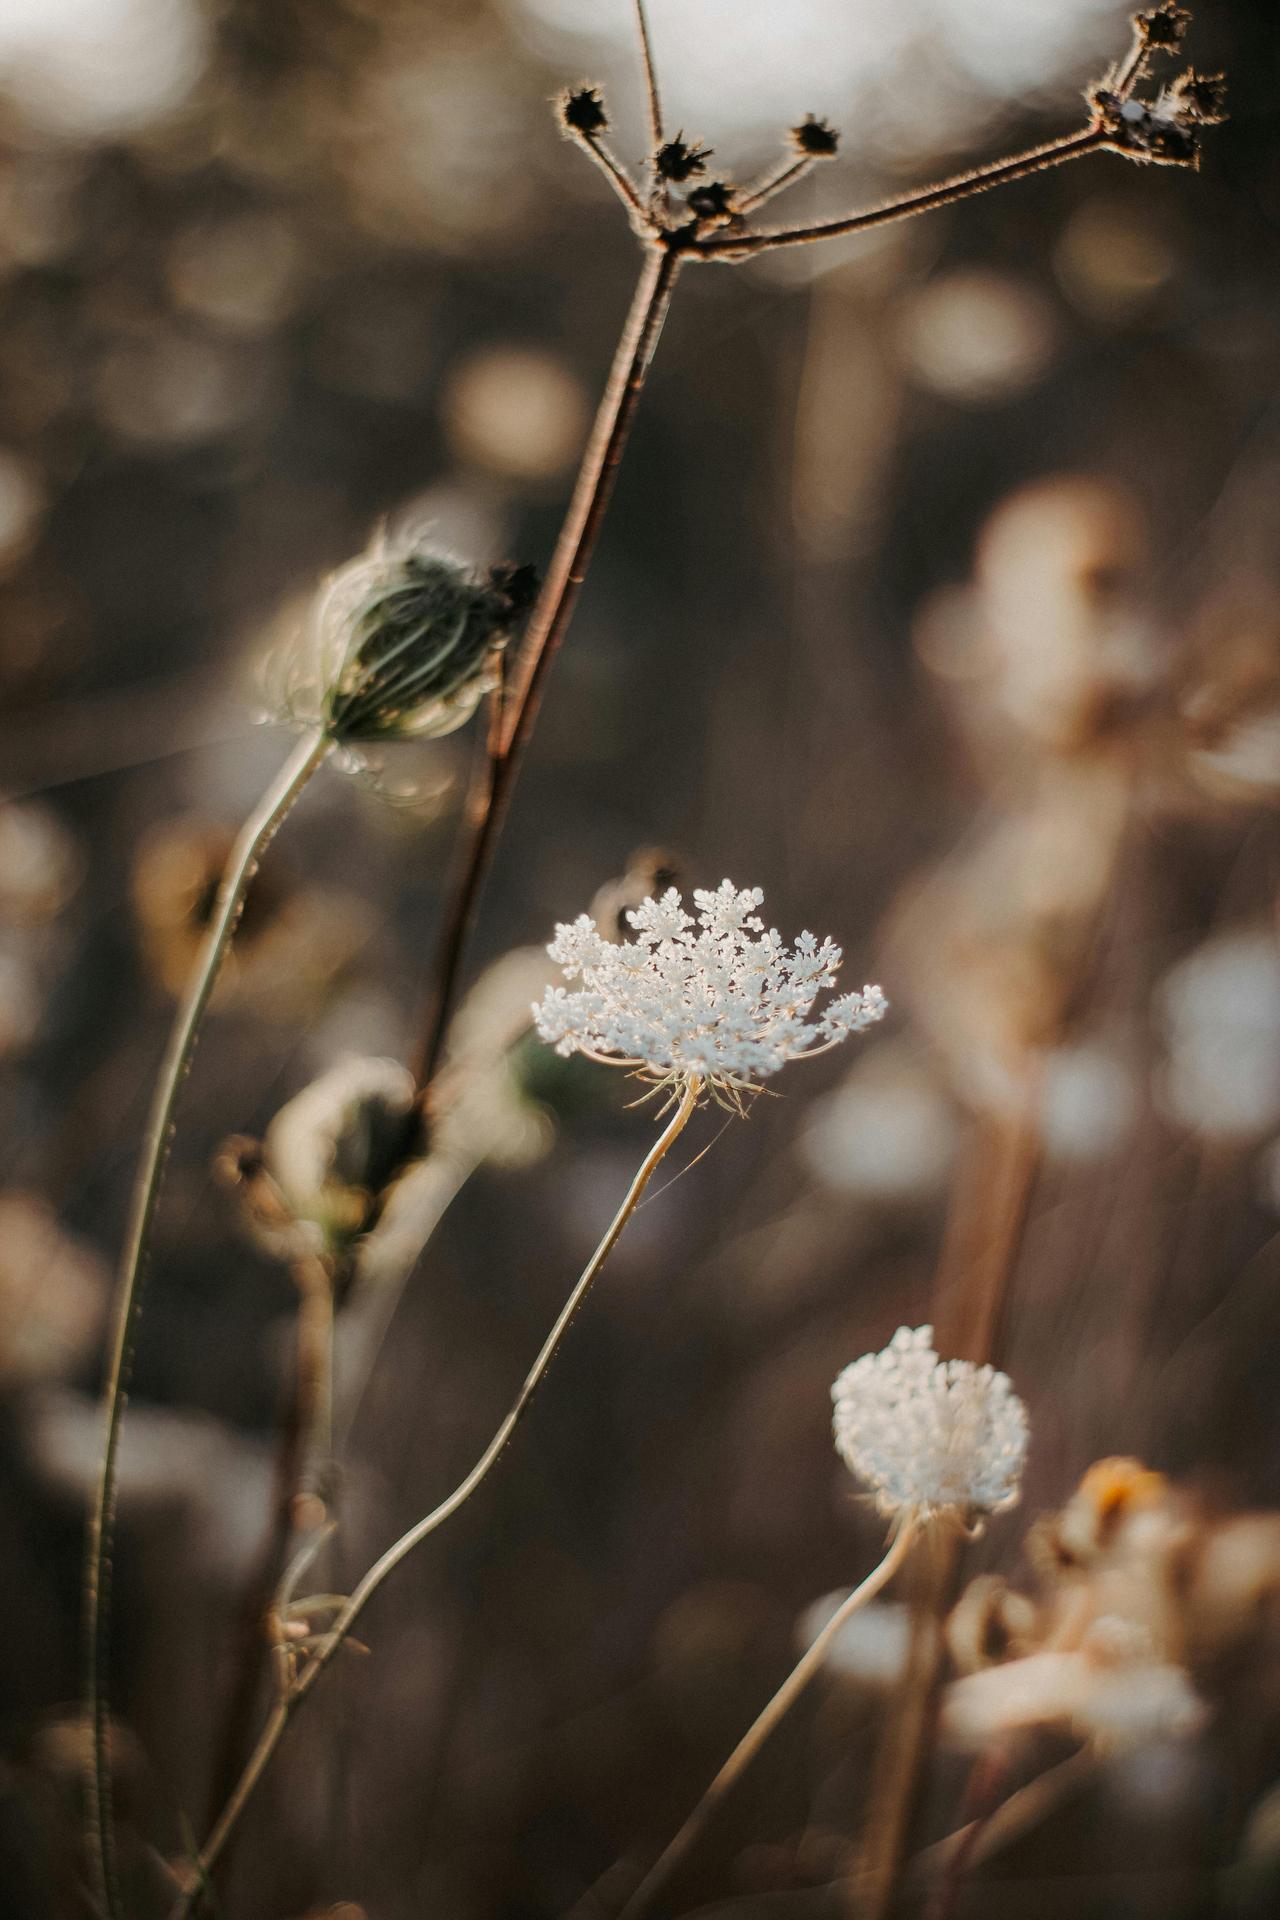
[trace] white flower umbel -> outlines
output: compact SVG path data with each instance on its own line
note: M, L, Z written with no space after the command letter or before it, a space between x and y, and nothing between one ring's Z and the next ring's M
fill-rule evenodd
M883 1351L863 1357L844 1369L833 1386L835 1445L852 1472L870 1488L882 1513L924 1517L946 1512L964 1515L995 1513L1016 1503L1029 1435L1027 1412L1005 1373L963 1361L942 1361L932 1347L933 1327L900 1328Z
M737 1101L790 1060L820 1053L882 1018L887 1004L878 985L830 1001L814 1019L809 1018L819 994L833 985L843 956L834 942L803 932L789 949L776 930L766 930L756 911L764 899L761 889L738 890L727 878L716 891L695 890L696 919L686 911L675 888L627 913L636 938L618 943L605 938L590 915L559 927L547 951L579 989L554 988L533 1008L538 1033L562 1055L581 1053L592 1059L635 1069L660 1082L701 1083L713 1093Z

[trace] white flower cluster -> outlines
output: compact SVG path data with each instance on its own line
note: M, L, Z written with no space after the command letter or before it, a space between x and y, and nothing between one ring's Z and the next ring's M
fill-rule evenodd
M766 931L756 911L764 899L761 889L738 890L727 878L716 891L695 890L696 923L675 888L627 913L637 938L616 944L603 936L589 915L559 927L548 951L570 980L582 979L580 990L552 989L533 1009L539 1035L564 1056L579 1052L597 1060L642 1069L658 1079L696 1080L729 1094L747 1091L792 1059L822 1051L883 1017L887 1004L877 985L829 1002L817 1020L807 1018L819 993L833 984L842 956L838 946L804 931L789 950L776 930Z
M865 1356L845 1368L833 1386L835 1445L849 1468L873 1490L881 1512L929 1515L942 1511L993 1513L1016 1503L1029 1434L1027 1412L1004 1372L962 1361L941 1362L932 1344L932 1326L899 1329L884 1351Z

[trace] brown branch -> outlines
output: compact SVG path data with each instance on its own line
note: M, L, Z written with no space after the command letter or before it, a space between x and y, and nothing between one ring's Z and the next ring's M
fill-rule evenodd
M645 76L652 152L655 156L664 141L663 120L645 0L635 0L635 10Z
M749 234L717 234L692 242L692 250L704 258L733 259L787 245L799 245L864 231L936 209L1104 148L1109 144L1106 130L1092 123L1086 129L1026 151L985 168L974 169L903 198L866 211L808 227Z
M680 257L672 248L648 249L552 563L512 672L498 752L490 754L483 790L477 792L468 838L437 951L430 1008L415 1072L425 1100L438 1067L445 1033L455 999L463 955L492 853L536 720L547 675L570 622L601 527L680 264Z

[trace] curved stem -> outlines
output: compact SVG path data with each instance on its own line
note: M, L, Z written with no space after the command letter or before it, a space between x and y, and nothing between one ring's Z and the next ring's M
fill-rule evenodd
M107 1680L111 1562L118 1480L119 1452L134 1338L141 1305L143 1276L173 1125L175 1107L222 962L242 912L245 896L264 850L310 778L330 751L331 741L324 734L305 736L285 764L236 839L221 883L195 975L180 1006L155 1089L120 1271L116 1321L106 1385L103 1455L88 1536L85 1571L85 1707L91 1730L89 1796L90 1842L101 1902L110 1920L120 1920L122 1911L115 1873L114 1825L109 1760Z
M468 841L437 950L431 1001L423 1042L415 1068L420 1087L428 1087L437 1067L480 891L537 714L545 678L569 624L596 542L679 269L679 256L669 248L646 247L644 262L552 562L515 666L497 751L476 801Z
M643 1160L624 1199L557 1318L510 1409L473 1468L444 1500L399 1537L365 1573L292 1691L278 1700L238 1783L194 1865L195 1884L174 1906L169 1920L183 1920L192 1913L204 1887L293 1716L348 1637L368 1602L406 1557L445 1522L474 1494L501 1456L530 1405L568 1331L657 1168L691 1117L701 1092L701 1082L690 1080L672 1117Z
M900 1525L885 1556L874 1570L852 1591L817 1636L721 1768L695 1808L622 1909L618 1920L638 1920L698 1839L710 1817L822 1665L831 1644L847 1620L886 1586L903 1562L919 1531L919 1521L908 1515Z

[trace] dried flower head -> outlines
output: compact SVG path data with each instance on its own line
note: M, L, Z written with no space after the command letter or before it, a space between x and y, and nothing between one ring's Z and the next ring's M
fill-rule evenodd
M1220 76L1200 76L1190 71L1151 100L1099 87L1089 96L1098 127L1104 132L1111 147L1129 157L1152 164L1198 166L1200 133L1204 126L1219 123L1225 118L1225 83Z
M659 178L680 185L692 177L702 175L706 169L706 162L712 152L712 148L685 142L682 132L659 148L654 158L654 165Z
M833 157L838 150L839 134L827 121L808 114L803 122L790 130L790 140L800 154L816 159Z
M697 920L683 909L681 895L674 887L625 914L637 937L617 944L603 935L590 915L559 927L548 951L570 980L583 980L578 992L556 987L533 1009L538 1033L564 1056L579 1052L599 1061L637 1069L660 1082L700 1082L735 1101L790 1060L823 1051L883 1017L887 1005L878 985L830 1001L816 1021L807 1020L819 992L833 984L842 956L838 946L804 931L791 950L754 912L764 901L761 889L739 890L727 879L714 891L694 890Z
M730 220L734 213L735 188L728 181L714 180L696 188L687 195L687 206L699 220L720 223Z
M414 1078L403 1065L391 1059L350 1057L336 1064L291 1099L273 1118L263 1141L263 1163L296 1221L317 1229L324 1243L342 1248L364 1230L374 1204L403 1161L406 1128L415 1098Z
M1227 83L1224 74L1204 75L1190 68L1176 79L1170 91L1184 116L1202 125L1221 124L1226 118Z
M607 113L599 89L590 85L568 90L560 96L558 104L560 117L567 132L589 138L606 130L609 124Z
M495 660L530 601L535 577L528 568L497 568L481 574L420 544L397 550L380 538L370 552L336 573L315 605L305 645L288 656L281 703L295 723L320 727L338 743L352 748L379 741L444 735L465 723L497 679Z
M1016 1503L1029 1435L1027 1412L1005 1373L964 1361L942 1361L932 1347L932 1326L899 1329L883 1352L864 1356L844 1369L833 1386L835 1445L851 1471L870 1486L882 1513L925 1516L947 1513L965 1517L997 1512Z
M1175 50L1181 43L1191 19L1190 11L1167 2L1148 12L1140 12L1135 16L1134 24L1150 49Z

